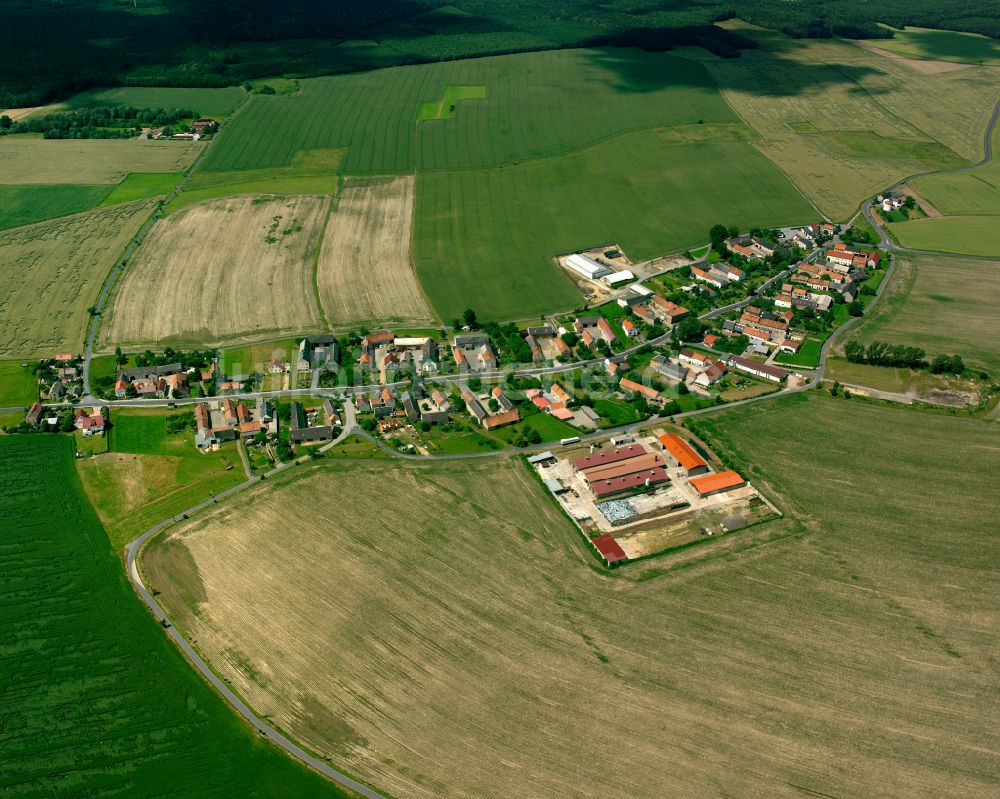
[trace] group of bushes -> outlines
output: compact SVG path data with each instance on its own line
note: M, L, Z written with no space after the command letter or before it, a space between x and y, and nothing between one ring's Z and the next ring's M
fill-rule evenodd
M935 374L945 374L960 375L965 372L965 365L960 355L939 355L929 362L925 359L926 354L923 348L875 341L866 346L857 341L851 341L845 345L845 355L850 362L887 367L900 367L918 370L928 369Z

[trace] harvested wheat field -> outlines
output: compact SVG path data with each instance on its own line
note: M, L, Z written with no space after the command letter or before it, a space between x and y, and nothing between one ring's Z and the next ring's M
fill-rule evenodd
M202 203L157 221L116 292L110 319L101 333L106 344L152 344L162 342L185 344L209 344L251 333L258 335L318 329L322 325L313 290L312 270L329 205L328 198L300 196L269 198L242 196Z
M809 507L814 513L806 523L787 518L693 551L683 570L657 559L605 573L522 462L505 459L426 464L354 460L319 465L291 480L274 480L182 526L144 555L143 569L176 623L260 714L345 770L395 796L421 799L581 799L745 796L960 797L989 794L996 765L996 665L988 655L997 619L990 553L970 545L999 508L994 497L971 513L958 488L995 460L1000 432L978 421L935 417L925 425L904 411L799 396L734 414L729 432L743 445L773 436L785 442L779 457L763 447L762 475L782 487L792 516ZM904 504L913 477L929 457L938 460L940 485ZM817 485L838 487L838 502L813 501ZM808 468L818 450L825 453L820 482ZM861 461L878 479L851 482ZM802 433L794 440L780 434L791 426Z
M29 356L51 356L59 352L81 350L88 320L87 308L96 302L103 282L109 271L153 209L153 201L139 201L26 226L0 232L0 357Z
M205 144L200 142L135 140L131 139L54 139L6 137L0 140L0 183L25 184L74 184L117 183L130 172L173 172L186 170Z
M413 211L414 177L408 176L380 182L359 180L346 182L336 210L330 217L318 264L317 281L325 314L332 326L356 323L425 323L434 321L410 262L410 240Z

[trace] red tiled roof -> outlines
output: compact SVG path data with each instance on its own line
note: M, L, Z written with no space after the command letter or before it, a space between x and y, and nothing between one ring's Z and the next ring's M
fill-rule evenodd
M646 453L646 449L640 444L633 444L611 449L601 450L575 458L570 462L576 470L582 470L599 464L610 463L638 456Z
M590 485L595 497L600 498L641 486L648 480L651 485L668 482L669 478L664 467L656 467L651 469L612 479L595 482Z

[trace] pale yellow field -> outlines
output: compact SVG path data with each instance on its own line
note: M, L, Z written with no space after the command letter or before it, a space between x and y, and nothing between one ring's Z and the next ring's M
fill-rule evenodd
M53 140L4 137L0 139L0 183L19 184L79 184L118 183L129 172L166 172L183 171L189 166L204 145L200 142L120 140Z
M924 74L899 61L841 41L797 41L736 22L724 24L762 39L762 49L744 52L740 58L704 61L733 108L762 136L755 146L785 172L825 215L843 221L868 196L910 174L981 159L983 132L1000 94L1000 72L991 67L973 67L944 73Z
M149 344L166 341L207 344L251 334L295 332L322 327L313 289L313 265L329 206L329 198L296 196L269 199L240 196L200 204L159 219L119 285L108 320L102 328L102 340L108 344Z
M379 182L364 181L346 182L336 209L330 216L318 263L317 280L324 311L329 322L334 326L361 322L378 324L431 322L433 317L414 273L410 258L410 241L413 210L414 178L410 176Z
M995 610L983 611L989 581L981 570L950 563L987 563L989 554L963 554L977 515L997 510L994 499L974 513L946 497L988 461L987 450L946 452L933 504L918 501L919 525L899 504L910 477L898 435L912 423L881 409L868 421L864 406L800 398L754 411L783 450L761 467L759 477L810 501L783 500L809 527L785 519L684 554L694 559L676 572L660 559L604 573L523 463L501 459L416 465L382 460L330 462L287 482L273 481L181 528L144 555L144 570L177 624L258 712L335 764L392 795L412 799L662 799L666 797L964 797L984 794L994 775L997 738L990 730L997 672L983 645L994 638ZM968 430L967 420L934 419L944 427L922 429L918 450L937 459L943 442L976 440L996 453L997 435ZM875 479L850 486L860 452ZM818 440L825 458L801 480L802 463L814 457ZM867 436L872 428L895 443L890 451ZM786 429L809 430L807 444L779 433ZM873 517L854 511L859 504L880 509ZM824 485L820 506L808 491ZM792 405L791 416L765 410Z
M96 302L101 286L109 271L153 209L153 201L139 201L0 232L0 357L29 356L51 356L60 352L81 351L88 319L87 308Z

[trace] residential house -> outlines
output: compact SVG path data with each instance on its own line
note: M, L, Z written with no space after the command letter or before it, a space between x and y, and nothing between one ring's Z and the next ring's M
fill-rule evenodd
M716 360L706 353L688 348L681 348L679 356L679 360L682 364L686 364L695 368L706 368Z
M701 387L706 388L710 387L720 381L725 374L726 370L726 365L719 361L697 375L694 380L695 384Z
M307 336L299 341L298 348L297 371L309 371L315 369L334 369L337 364L337 347L336 336L332 334L322 334Z
M27 424L33 427L37 427L44 409L40 402L35 401L30 407L26 414L25 420Z
M663 317L672 325L689 316L690 312L684 307L663 298L658 295L653 295L650 301L654 311Z
M639 335L639 328L629 319L627 318L622 320L622 329L626 336L630 338L637 338Z

